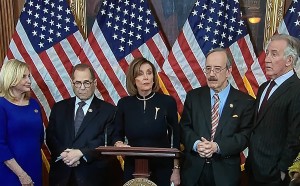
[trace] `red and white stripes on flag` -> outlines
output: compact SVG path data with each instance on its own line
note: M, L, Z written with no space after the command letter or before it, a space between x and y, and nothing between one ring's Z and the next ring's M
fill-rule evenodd
M99 91L99 96L105 100L114 104L116 104L121 97L128 95L126 89L126 72L129 64L134 58L142 56L144 57L153 63L159 72L166 57L168 52L165 42L147 2L143 0L135 0L125 1L113 0L109 1L105 0L102 4L93 26L92 31L89 35L86 43L83 48L83 52L79 56L81 62L91 64L95 70L98 81L97 87Z
M258 86L266 80L264 73L257 59L244 22L241 18L240 8L238 0L216 0L212 1L208 0L201 1L197 0L188 19L185 23L183 28L178 38L173 46L168 58L163 65L163 72L171 82L164 82L170 94L176 98L179 110L181 113L186 93L192 89L205 85L206 81L203 70L205 66L205 56L211 49L219 47L223 48L227 48L233 57L232 72L232 77L230 81L232 85L241 90L247 92L249 89L247 82L252 82L250 92L256 92Z

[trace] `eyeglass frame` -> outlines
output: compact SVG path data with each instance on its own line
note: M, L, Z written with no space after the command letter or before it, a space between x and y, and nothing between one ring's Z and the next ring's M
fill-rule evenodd
M74 87L78 88L82 88L81 87L83 84L84 88L90 88L92 84L94 81L94 80L89 81L87 80L83 82L79 81L72 82L74 86ZM78 86L79 84L80 82L80 86ZM87 84L86 83L88 83L88 87Z
M211 67L208 68L212 68L208 70L206 69L209 67L205 67L203 70L206 75L207 74L211 73L211 70L214 74L218 74L221 73L224 69L228 69L228 68L226 65L225 67L221 69L221 66L220 68L219 66L220 69L217 68L217 72L216 69L216 67L213 68Z

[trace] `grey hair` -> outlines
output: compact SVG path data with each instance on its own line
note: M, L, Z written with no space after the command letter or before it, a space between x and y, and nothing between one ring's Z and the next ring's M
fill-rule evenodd
M285 59L290 56L293 58L293 65L296 66L297 62L298 60L299 62L300 48L300 40L296 38L286 34L275 34L277 35L273 35L268 43L267 42L266 48L268 47L271 41L279 40L283 40L286 41L287 45L287 46L284 51L284 57Z
M232 65L232 60L233 62L232 55L224 48L215 48L211 50L207 53L206 58L211 54L215 52L223 52L225 53L227 57L226 68L229 69Z

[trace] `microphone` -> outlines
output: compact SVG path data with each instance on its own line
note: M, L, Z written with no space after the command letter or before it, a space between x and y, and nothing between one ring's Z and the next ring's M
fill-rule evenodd
M107 147L107 133L108 123L105 128L104 141L105 139L104 146Z
M165 122L167 125L171 130L171 134L170 145L172 149L173 147L173 135L174 137L173 132L173 127L168 123L167 119L167 115L164 115L165 121Z
M128 139L125 135L124 140L124 144L128 145Z
M108 131L108 128L113 122L115 118L116 114L115 112L113 116L113 117L111 121L112 122L108 122L105 127L104 142L104 146L107 147L108 139L108 133L107 135ZM112 131L111 131L112 133L114 132Z

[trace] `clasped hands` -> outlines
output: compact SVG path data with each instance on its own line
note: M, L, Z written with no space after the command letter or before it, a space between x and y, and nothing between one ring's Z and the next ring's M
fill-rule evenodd
M62 160L67 166L71 167L75 167L79 165L80 163L80 159L83 155L83 153L78 149L67 149L63 151L60 155L62 159Z
M211 158L213 154L217 152L218 148L216 142L206 140L204 137L201 137L201 139L199 143L197 145L197 151L200 156L200 157L205 158Z

